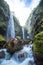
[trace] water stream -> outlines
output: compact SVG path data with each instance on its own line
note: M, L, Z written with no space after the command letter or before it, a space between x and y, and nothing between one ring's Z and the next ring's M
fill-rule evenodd
M4 59L0 59L0 65L37 65L34 63L34 59L32 49L32 44L28 45L23 46L23 49L19 51L14 53L14 54L9 60L7 59L5 58L9 57L11 56L5 51L6 52L6 56ZM23 56L20 56L21 55Z
M22 35L23 39L25 39L24 28L23 26L22 28Z

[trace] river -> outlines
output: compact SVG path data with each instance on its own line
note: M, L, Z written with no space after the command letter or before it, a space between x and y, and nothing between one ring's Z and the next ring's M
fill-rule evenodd
M24 45L22 50L19 51L14 53L12 57L10 58L10 54L8 52L6 52L6 49L0 49L5 51L5 58L4 59L0 59L0 65L36 65L34 61L34 56L33 57L32 44L26 45ZM10 58L10 59L9 58Z

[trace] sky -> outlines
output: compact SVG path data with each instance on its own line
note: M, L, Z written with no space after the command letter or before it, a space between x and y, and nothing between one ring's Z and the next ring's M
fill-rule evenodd
M6 0L4 1L8 1L7 2L9 5L11 11L15 13L14 14L17 18L19 21L21 26L24 26L30 14L35 7L39 4L40 0Z

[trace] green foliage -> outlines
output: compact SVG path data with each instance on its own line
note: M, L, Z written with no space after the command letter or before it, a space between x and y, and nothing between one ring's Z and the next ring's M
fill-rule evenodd
M3 0L0 0L0 35L1 33L4 37L6 33L7 23L9 22L7 22L9 19L10 14L9 5L7 4L8 3Z
M43 57L43 31L39 33L35 36L34 41L34 46L33 44L34 52L37 54L39 54L39 56Z
M0 41L5 41L5 39L1 34L0 37Z
M8 4L3 0L0 0L1 4L0 2L0 16L4 17L3 18L3 20L7 20L9 17L9 12L10 12Z
M18 40L21 40L21 37L20 36L16 36L17 41Z
M42 3L40 1L40 3L36 9L35 9L33 13L35 18L35 22L36 21L34 26L35 30L34 33L36 34L40 32L41 31L43 31L43 27L41 26L43 22L43 6L39 5ZM42 1L43 0L41 0L41 1Z

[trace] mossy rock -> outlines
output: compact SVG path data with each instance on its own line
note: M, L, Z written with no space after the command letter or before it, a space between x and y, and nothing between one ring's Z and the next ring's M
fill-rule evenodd
M17 44L15 44L12 48L11 45L8 43L7 49L9 53L13 54L14 53L22 49L22 47Z
M33 47L34 49L35 54L37 54L41 57L43 57L43 31L39 33L35 36L34 41Z
M7 49L9 53L13 54L13 53L22 49L22 42L18 40L14 39L11 39L7 44ZM16 44L16 42L17 42L17 43Z

